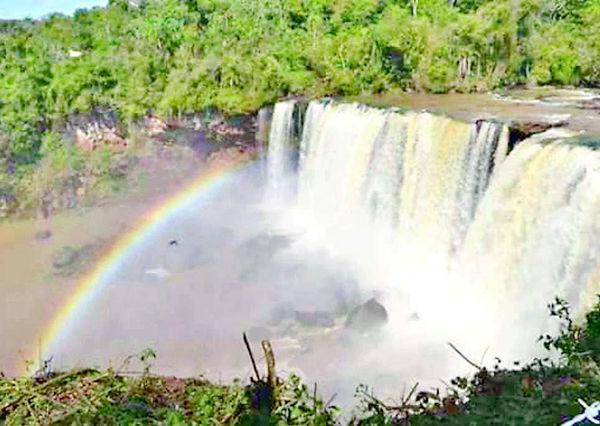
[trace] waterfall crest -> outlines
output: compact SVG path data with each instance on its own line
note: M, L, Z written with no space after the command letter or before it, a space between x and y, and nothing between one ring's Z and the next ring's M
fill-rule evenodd
M293 116L294 110L296 103L293 99L289 101L276 103L273 113L272 122L269 137L268 153L267 160L268 181L270 196L274 198L280 198L284 189L282 182L285 176L291 172L292 168L292 162L290 156L292 148Z

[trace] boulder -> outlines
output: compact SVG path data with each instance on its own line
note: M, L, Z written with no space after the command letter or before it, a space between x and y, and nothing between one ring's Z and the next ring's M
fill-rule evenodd
M52 264L54 268L59 269L66 268L71 266L76 263L79 259L79 254L77 250L69 246L65 246L55 253L53 257Z
M388 314L384 306L377 302L375 298L373 298L353 309L348 316L345 323L346 328L347 328L362 332L367 332L372 331L385 325L388 321Z
M52 232L49 230L43 230L45 231L40 231L35 234L34 237L37 240L45 240L50 238L51 236L52 238Z

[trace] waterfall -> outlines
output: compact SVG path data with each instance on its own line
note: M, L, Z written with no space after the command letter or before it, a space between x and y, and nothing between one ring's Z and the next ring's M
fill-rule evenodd
M506 125L492 120L463 121L426 112L411 112L324 101L312 101L306 111L301 141L297 178L297 208L311 216L311 222L325 227L346 226L332 238L338 243L332 251L341 250L353 265L368 265L367 282L380 282L390 275L391 286L422 302L415 305L428 307L437 328L441 317L463 318L458 323L465 328L469 322L475 333L491 339L510 356L532 356L537 336L548 329L547 303L557 296L567 298L579 316L596 303L600 285L600 153L596 143L579 143L567 131L551 130L522 141L509 153L509 130ZM359 237L338 242L348 233L356 233ZM278 109L285 108L287 118L293 106L288 103ZM273 124L278 128L286 127L281 110L282 122ZM392 242L378 246L382 236ZM270 143L283 144L277 138Z
M293 100L289 101L277 103L274 109L269 137L267 164L269 191L270 196L277 199L282 197L286 187L282 183L292 168L291 159L293 123L293 115L296 102Z
M347 220L362 211L374 220L391 225L405 239L435 242L440 249L454 250L461 242L489 180L491 169L505 158L508 142L508 129L499 123L482 121L475 123L468 123L428 113L402 113L396 110L375 109L355 104L340 104L315 101L308 106L302 140L298 182L300 205L332 221Z
M269 132L269 128L272 118L272 113L271 108L267 107L263 107L258 111L257 116L256 144L259 152L264 152L268 146Z
M596 295L600 292L600 283L594 274L599 265L600 253L600 152L574 143L572 139L555 139L555 135L540 135L520 143L500 167L481 203L478 213L467 234L465 245L461 254L465 269L484 261L488 284L495 286L494 294L514 295L511 301L519 301L519 295L527 290L527 298L522 300L525 305L545 304L556 295L566 298L573 306L585 310L597 301ZM484 279L480 270L471 272L478 279Z

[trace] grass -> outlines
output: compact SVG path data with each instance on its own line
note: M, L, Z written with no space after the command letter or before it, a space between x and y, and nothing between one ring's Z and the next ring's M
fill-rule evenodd
M273 387L268 386L266 380L251 380L250 384L236 381L226 385L212 383L202 378L180 378L156 376L147 367L141 374L111 369L106 370L86 369L57 374L47 372L32 378L0 378L0 424L11 425L39 424L68 425L79 424L136 425L330 425L341 424L339 410L328 402L324 402L295 375L276 380ZM516 370L481 370L470 380L459 378L453 380L451 390L443 397L440 392L412 391L406 399L394 406L387 405L378 400L367 386L357 388L358 403L355 416L348 421L348 425L553 425L557 425L581 411L576 399L581 398L590 403L599 397L600 383L597 376L583 375L580 371L563 367L547 368L540 365Z
M200 377L192 378L161 377L151 373L151 361L157 354L150 349L126 359L119 369L86 369L60 373L51 372L49 361L31 378L8 378L0 375L0 425L76 425L80 424L125 425L328 425L370 426L409 425L417 426L444 425L462 426L495 425L536 426L559 425L581 413L580 399L588 404L600 400L600 301L587 315L582 325L571 319L568 305L559 298L549 304L550 314L561 322L562 327L558 336L540 336L545 349L557 351L560 356L559 360L537 359L523 367L516 363L509 368L501 368L500 359L492 369L477 366L452 347L478 371L471 377L455 377L444 390L418 390L416 384L406 397L394 404L383 403L368 386L360 385L356 391L357 404L352 417L343 419L335 406L318 398L316 385L311 390L295 375L279 379L275 374L275 359L268 341L262 341L268 372L266 377L260 377L249 345L246 341L256 378L247 383L236 380L229 384L212 383ZM133 360L139 360L143 367L139 372L128 371Z
M268 424L273 425L324 425L333 424L336 408L325 404L307 389L298 377L293 375L283 380L278 378L269 386L265 380L253 380L248 384L237 381L227 385L215 384L201 378L181 378L157 376L151 373L148 361L156 356L153 351L147 350L135 356L146 365L140 374L124 371L134 357L130 357L118 370L110 369L103 371L92 369L80 370L57 374L48 370L48 364L32 378L10 378L0 377L0 424L13 425L34 424L53 424L57 425L86 424L127 425L135 424L204 425L235 424L240 425Z

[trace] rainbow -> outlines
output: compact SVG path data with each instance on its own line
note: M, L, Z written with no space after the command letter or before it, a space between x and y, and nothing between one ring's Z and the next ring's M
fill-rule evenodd
M35 360L34 368L24 367L23 375L31 373L41 367L38 353L46 349L66 331L70 325L76 323L84 308L97 296L111 276L122 267L136 247L143 243L150 235L159 230L176 215L190 206L195 204L202 198L214 193L235 176L237 172L252 166L252 162L236 162L228 165L202 171L191 183L166 201L157 206L135 227L116 241L106 253L84 277L64 304L54 316L47 328L43 329L39 339L35 344L36 350L31 352L26 359Z

